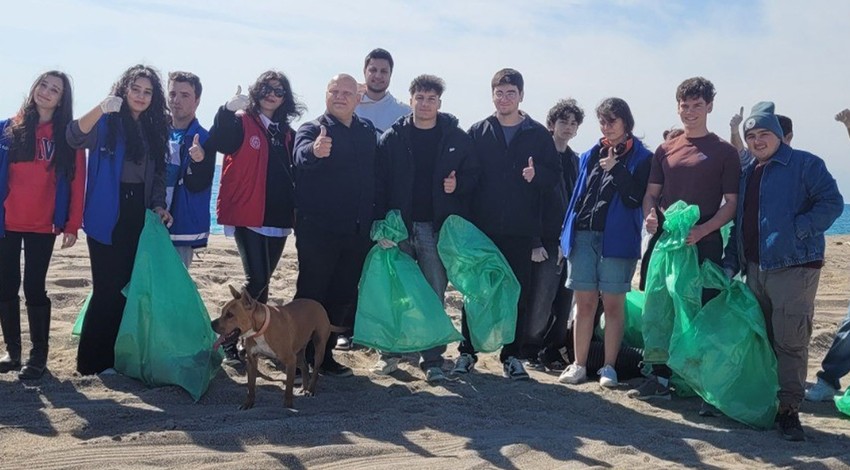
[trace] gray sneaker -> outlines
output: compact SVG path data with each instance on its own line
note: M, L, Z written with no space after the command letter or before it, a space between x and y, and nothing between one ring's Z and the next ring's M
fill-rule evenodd
M427 382L432 384L435 383L446 381L447 379L444 373L441 368L437 367L430 367L425 372L425 378Z
M657 376L650 376L637 388L627 391L627 397L643 400L658 399L667 400L671 400L671 392L669 386L662 384Z
M466 374L472 371L477 360L475 357L470 354L462 353L457 359L453 368L451 372L453 374Z
M503 376L512 380L528 380L529 376L520 360L513 356L510 356L503 364Z

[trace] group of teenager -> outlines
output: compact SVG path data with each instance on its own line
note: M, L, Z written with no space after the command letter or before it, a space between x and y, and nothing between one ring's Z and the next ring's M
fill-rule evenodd
M520 283L515 339L500 350L504 378L529 380L527 369L557 371L562 384L579 384L589 377L591 342L599 311L605 311L604 357L596 373L603 387L618 387L617 361L623 336L625 299L641 257L641 287L647 273L648 259L664 228L664 211L678 200L699 207L699 218L686 240L704 260L722 265L730 276L742 273L761 306L779 366L779 428L786 439L803 440L798 411L805 392L806 362L826 231L843 210L843 198L820 157L792 148L771 103L763 102L732 119L732 145L706 128L716 92L711 82L699 76L682 81L675 95L682 126L653 151L632 133L636 122L627 102L619 98L604 98L595 110L602 136L580 156L568 146L586 116L574 99L557 101L542 124L521 110L525 81L515 69L499 69L490 81L494 113L463 131L454 116L440 110L445 81L433 75L419 75L410 83L408 104L388 93L394 62L387 50L375 49L364 58L364 84L346 73L333 76L327 85L325 113L293 130L292 123L306 112L283 72L265 71L243 94L241 88L218 109L209 132L194 117L203 91L199 77L187 72L169 73L165 88L157 70L139 64L125 71L102 102L74 121L69 77L58 71L45 72L35 82L18 114L0 124L0 317L7 353L0 361L0 373L20 369L20 379L39 379L46 369L51 310L44 283L56 235L63 234L62 248L74 245L79 227L87 233L93 291L80 336L76 369L82 374L114 373L113 349L126 299L120 292L130 279L146 210L153 210L169 229L176 251L189 269L195 249L206 246L210 228L209 208L216 153L224 155L216 209L218 222L237 245L249 295L267 303L270 283L289 235L296 234L298 273L295 297L319 300L334 325L353 328L361 269L371 247L370 228L390 210L399 210L410 236L397 246L414 259L441 301L449 283L437 249L440 228L449 214L467 218L494 243ZM652 376L627 395L638 399L669 398L671 370L664 364L652 364ZM479 359L470 339L465 310L461 317L463 337L451 374L470 374ZM22 365L19 291L21 246L25 257L23 285L32 343L29 359ZM421 351L419 364L428 382L445 381L443 346ZM327 347L320 372L339 377L352 375L352 369L333 359L333 349L349 347L351 337L334 335ZM378 375L396 371L402 356L386 350L371 370ZM719 228L734 220L731 238L725 249ZM238 343L225 346L230 361L239 361ZM837 392L839 376L821 379ZM643 230L652 235L647 250L642 250ZM391 240L376 240L383 249L396 245ZM703 303L718 292L703 290Z

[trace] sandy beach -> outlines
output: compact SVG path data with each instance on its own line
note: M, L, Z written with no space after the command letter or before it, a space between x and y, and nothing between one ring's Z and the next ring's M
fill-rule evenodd
M320 378L316 398L295 397L296 411L283 409L281 383L259 380L255 408L242 412L236 408L244 400L246 377L225 365L197 404L179 387L148 388L137 381L120 375L83 377L75 372L76 344L70 330L90 287L90 271L84 237L71 249L55 251L48 279L48 293L54 304L48 372L42 380L25 385L13 374L0 374L0 468L48 469L53 468L113 469L118 468L285 468L454 469L481 468L538 469L583 467L644 468L672 467L729 468L773 467L850 468L850 417L840 415L833 403L805 403L801 416L809 440L803 444L782 441L775 430L758 431L726 418L699 418L699 399L677 399L661 403L644 403L626 398L627 383L617 390L604 390L595 382L568 387L556 383L557 375L531 371L532 381L513 383L501 377L501 366L495 354L483 355L474 374L436 386L428 385L413 361L406 361L392 377L379 377L367 372L377 356L365 350L341 353L339 360L355 369L354 378ZM821 277L809 364L808 381L812 382L837 326L846 311L850 292L850 235L827 238L827 261ZM227 285L242 283L242 270L233 240L213 235L210 246L196 257L191 273L212 317L230 296ZM288 301L294 293L297 266L294 242L291 238L270 286L271 298L278 303ZM448 312L458 322L460 297L453 291ZM456 345L450 345L446 360L457 357ZM29 349L28 330L24 320L24 349ZM267 364L260 364L267 373L281 375Z

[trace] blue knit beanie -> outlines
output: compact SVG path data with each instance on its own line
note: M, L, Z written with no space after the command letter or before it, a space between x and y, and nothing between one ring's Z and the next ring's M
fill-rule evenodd
M751 130L761 128L766 129L772 132L781 140L785 137L778 119L774 112L775 106L773 102L758 102L752 109L751 115L744 123L744 137Z

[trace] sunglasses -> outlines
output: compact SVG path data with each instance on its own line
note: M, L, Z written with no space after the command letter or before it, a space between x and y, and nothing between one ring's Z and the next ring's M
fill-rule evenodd
M285 92L284 88L274 88L269 85L265 84L261 86L259 91L262 96L265 96L273 92L275 96L280 98L285 96Z

